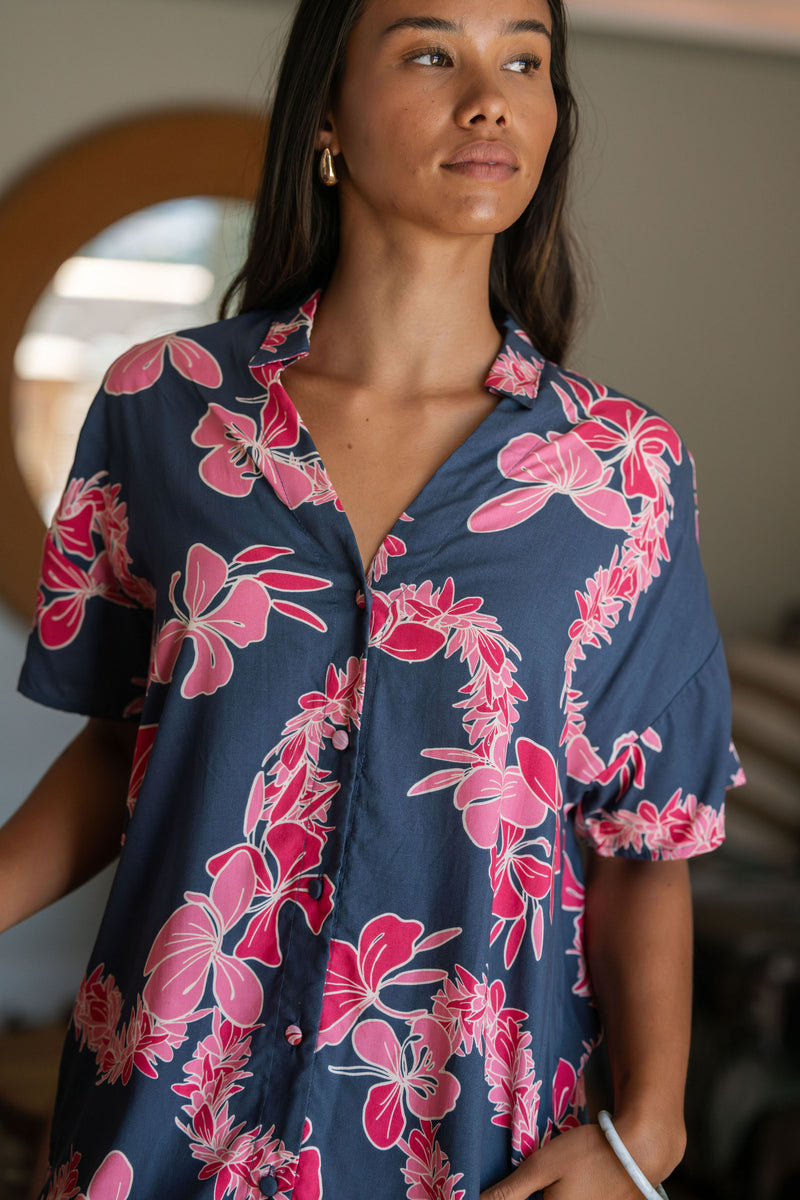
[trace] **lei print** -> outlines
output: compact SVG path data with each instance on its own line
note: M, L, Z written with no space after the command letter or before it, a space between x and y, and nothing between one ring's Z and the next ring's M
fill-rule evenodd
M579 663L586 658L586 649L608 644L626 606L630 617L669 556L666 534L674 507L669 459L679 466L684 448L670 424L628 399L610 396L607 389L564 371L564 386L553 384L571 428L566 434L524 434L510 440L497 456L500 473L518 486L480 505L468 519L471 532L488 533L509 529L541 511L556 494L566 496L592 521L625 534L607 566L601 566L576 595L578 614L569 629L570 643L565 657L562 705L566 717L560 743L566 747L568 775L582 783L607 783L618 777L620 796L630 784L644 788L646 752L660 753L662 746L656 730L632 731L617 738L607 764L590 741L583 712L586 702L573 680ZM622 811L596 816L577 813L577 829L607 855L621 849L648 850L652 856L680 857L715 848L722 841L722 818L713 809L678 790L662 814L644 799L633 813ZM620 470L621 492L608 486L616 468Z
M80 1192L78 1185L78 1170L81 1158L81 1153L73 1153L68 1161L53 1172L48 1178L44 1200L128 1200L134 1180L133 1168L125 1155L118 1151L111 1151L96 1170L85 1192Z
M462 932L391 911L371 915L356 934L331 938L317 1045L318 1067L343 1077L369 1145L395 1159L409 1200L465 1200L467 1190L442 1134L458 1108L467 1056L480 1063L492 1123L504 1131L517 1164L558 1131L578 1125L584 1101L583 1070L593 1046L585 1040L580 1057L538 1060L535 1017L512 1003L519 996L505 973L525 959L542 959L558 899L567 933L563 945L573 997L590 998L583 944L583 889L565 843L561 770L580 782L644 790L648 761L663 748L656 728L620 732L605 761L591 741L580 684L580 662L610 642L626 610L630 616L669 556L665 537L672 516L671 463L681 463L682 447L671 427L642 408L567 373L554 386L572 428L565 436L524 434L508 440L496 459L507 488L472 512L467 526L473 536L508 530L566 498L589 521L615 533L614 551L577 592L564 665L562 752L515 732L527 696L518 679L522 656L480 595L461 594L456 576L380 588L407 553L406 541L392 533L382 544L367 574L372 606L368 650L408 664L454 658L463 668L462 684L451 698L464 730L458 746L421 746L433 770L420 772L407 795L422 806L447 794L492 889L493 969L460 955ZM75 1039L96 1061L96 1081L117 1087L171 1073L175 1120L201 1180L212 1180L215 1199L252 1200L265 1170L274 1174L279 1199L322 1200L322 1160L307 1120L300 1147L287 1148L273 1127L237 1118L237 1098L249 1087L253 1037L262 1029L264 984L284 960L282 912L291 911L319 936L334 910L335 888L323 865L339 783L325 751L342 747L361 725L367 654L329 662L321 685L289 702L291 715L255 771L237 829L205 863L206 878L171 911L152 939L139 992L129 1005L102 962L81 984L73 1021ZM332 581L293 570L290 545L251 545L229 560L204 542L194 542L170 580L167 615L155 632L150 678L159 685L174 682L186 703L215 694L232 682L241 654L266 639L269 623L293 621L324 634L313 596ZM245 499L263 475L288 508L339 503L280 379L279 350L311 328L316 297L292 321L274 324L249 370L265 392L238 402L244 413L210 401L192 432L201 484L226 498ZM126 507L105 473L71 483L53 525L38 611L45 644L70 644L95 594L125 607L154 601L150 584L131 573ZM718 843L722 826L710 808L679 788L661 810L644 798L633 810L575 813L575 827L602 852L693 853ZM106 379L110 395L153 386L168 356L180 374L214 388L216 359L190 340L175 337L135 349ZM44 1200L126 1200L134 1178L129 1162L115 1151L98 1168L83 1194L78 1192L78 1152L52 1174ZM507 347L486 382L512 396L535 395L544 364L535 355ZM158 729L152 723L139 728L127 805L133 816Z
M148 581L133 574L127 544L129 529L127 506L120 498L120 485L108 482L108 472L102 470L89 479L77 478L70 480L45 538L42 568L42 584L37 592L36 621L42 645L51 650L64 648L74 642L85 622L88 604L96 597L125 608L154 607L155 590Z

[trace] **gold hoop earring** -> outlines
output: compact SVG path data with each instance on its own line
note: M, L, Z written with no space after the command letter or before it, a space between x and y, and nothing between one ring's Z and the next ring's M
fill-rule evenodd
M324 185L329 187L334 186L338 183L338 177L336 173L332 154L329 147L325 147L322 152L319 167L320 178Z

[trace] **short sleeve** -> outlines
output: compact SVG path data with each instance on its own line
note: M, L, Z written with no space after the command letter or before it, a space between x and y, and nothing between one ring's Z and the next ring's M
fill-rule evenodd
M683 460L671 480L671 510L665 523L661 559L652 577L633 599L599 658L605 657L603 674L595 670L592 695L585 707L585 727L568 754L568 768L577 801L574 813L576 833L600 855L658 859L686 858L718 848L724 838L724 792L744 779L731 738L730 687L721 639L711 608L699 553L693 463L683 447Z
M18 685L23 694L43 704L96 717L134 720L141 710L147 680L153 624L154 589L136 561L125 477L128 454L110 437L107 405L115 400L101 390L94 399L81 432L70 478L45 539L35 616Z

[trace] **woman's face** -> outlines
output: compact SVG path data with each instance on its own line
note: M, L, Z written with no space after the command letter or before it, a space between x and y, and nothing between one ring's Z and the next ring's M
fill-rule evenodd
M318 143L344 159L340 193L343 215L357 219L372 214L384 223L407 222L427 230L451 234L494 234L509 227L525 210L537 187L555 129L557 113L550 77L550 12L546 0L369 0L348 42L343 84Z

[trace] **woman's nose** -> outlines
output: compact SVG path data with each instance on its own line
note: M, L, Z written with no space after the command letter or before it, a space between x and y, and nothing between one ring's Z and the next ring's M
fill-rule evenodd
M464 128L484 123L503 127L507 125L510 117L509 107L505 95L495 80L491 80L483 76L475 76L465 82L462 95L457 105L455 116L457 124Z

